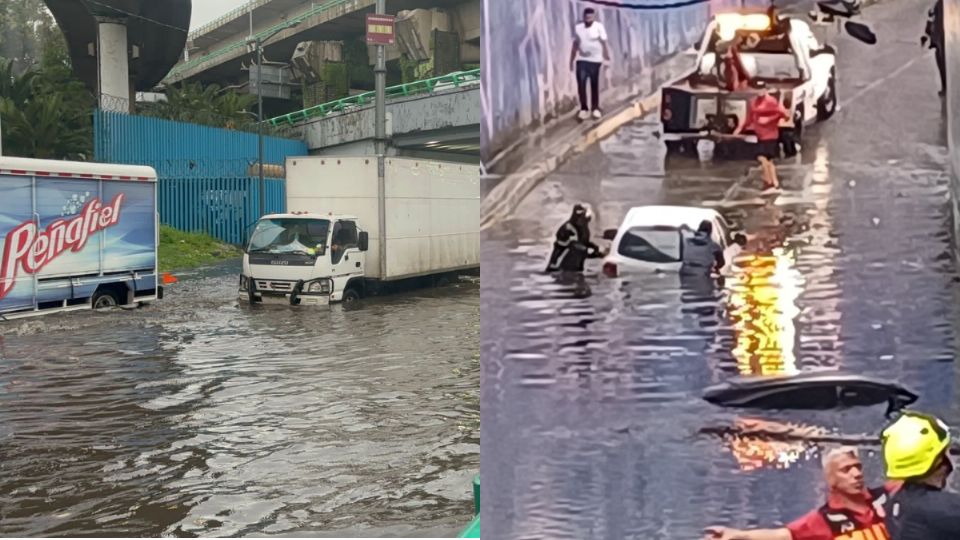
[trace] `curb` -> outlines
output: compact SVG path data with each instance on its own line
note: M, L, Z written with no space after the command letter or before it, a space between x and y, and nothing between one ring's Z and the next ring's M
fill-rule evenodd
M615 114L605 119L590 129L573 144L515 173L506 176L484 199L481 204L480 231L486 230L514 211L528 194L547 176L572 157L581 153L594 144L611 135L621 127L656 110L659 106L662 87L676 83L677 78L661 85L652 93L641 98L630 101Z

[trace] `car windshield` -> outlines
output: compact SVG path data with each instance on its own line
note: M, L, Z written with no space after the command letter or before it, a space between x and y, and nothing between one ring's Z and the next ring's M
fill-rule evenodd
M287 218L260 219L255 228L248 246L248 253L297 254L316 256L324 251L330 224L329 220L317 219Z
M625 232L618 246L618 253L623 256L637 260L655 263L671 263L680 261L681 257L682 235L678 229L669 227L633 227Z

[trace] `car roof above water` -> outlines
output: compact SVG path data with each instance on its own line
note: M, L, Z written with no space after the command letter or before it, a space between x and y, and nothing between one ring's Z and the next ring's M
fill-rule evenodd
M725 222L716 210L705 208L681 206L665 206L644 206L631 208L624 219L621 228L626 227L663 226L678 227L685 225L695 230L703 220L718 221Z

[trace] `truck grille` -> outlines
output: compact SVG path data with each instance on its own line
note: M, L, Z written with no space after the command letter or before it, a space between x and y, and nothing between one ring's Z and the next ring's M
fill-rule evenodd
M292 291L295 283L291 281L258 280L256 280L256 286L258 290L263 291L288 292Z

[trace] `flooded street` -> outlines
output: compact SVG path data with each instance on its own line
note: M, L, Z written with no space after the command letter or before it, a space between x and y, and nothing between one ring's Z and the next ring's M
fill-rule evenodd
M703 163L687 158L664 160L656 116L627 126L562 167L530 194L511 219L486 230L482 245L483 274L482 295L483 521L490 538L555 539L694 539L711 523L743 527L782 525L821 504L825 495L817 445L795 442L772 442L744 436L722 439L700 433L705 429L794 431L816 435L876 435L885 424L884 406L827 412L769 412L718 408L700 399L703 388L737 375L767 375L831 368L898 381L921 395L916 407L960 425L956 364L960 290L951 241L945 128L933 57L917 46L927 2L886 0L864 12L881 41L873 48L830 32L838 51L840 110L833 119L806 130L802 155L778 165L784 193L772 200L759 197L759 173L751 162ZM682 282L675 273L604 277L599 259L587 261L588 298L576 298L572 289L543 274L554 233L576 202L589 202L597 212L591 227L597 243L604 229L617 228L629 207L658 203L717 208L735 229L754 235L724 288ZM874 448L867 447L866 475L873 483L883 474Z
M365 300L355 308L291 309L286 307L237 305L236 296L239 262L180 279L157 304L133 311L81 312L3 323L0 333L0 536L264 536L454 536L470 519L473 512L471 480L479 470L479 286L476 278L464 277L455 284Z

